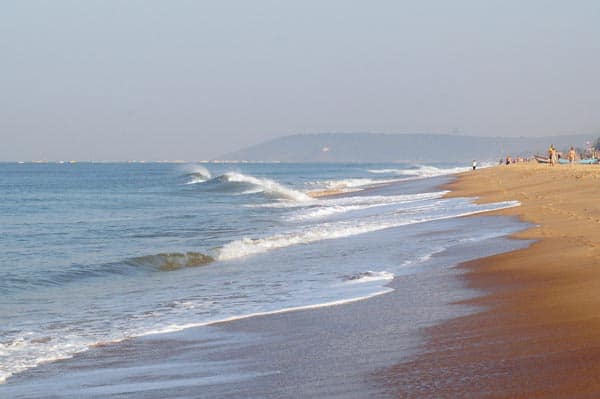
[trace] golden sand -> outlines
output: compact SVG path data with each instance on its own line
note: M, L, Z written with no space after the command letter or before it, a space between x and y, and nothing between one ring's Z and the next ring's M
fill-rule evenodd
M473 305L484 305L485 310L474 315L457 319L427 330L428 344L425 353L413 361L398 365L382 374L383 381L401 397L450 398L600 398L600 165L559 165L517 164L486 169L461 174L456 182L449 185L451 196L479 197L478 202L517 200L523 205L494 213L505 215L514 215L535 225L526 231L516 234L514 238L537 240L529 248L466 263L468 285L483 290L485 295L467 303Z

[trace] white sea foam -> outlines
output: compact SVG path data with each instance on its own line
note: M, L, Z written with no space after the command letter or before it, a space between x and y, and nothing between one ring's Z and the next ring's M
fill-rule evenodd
M408 169L403 171L402 174L416 176L420 178L434 177L464 172L469 170L471 168L464 167L440 168L433 166L424 165L420 165L413 169Z
M414 176L414 178L425 178L460 173L470 170L470 167L462 167L440 168L428 165L417 165L410 168L402 169L371 169L367 171L374 174L392 174L408 176ZM490 166L487 164L483 165L479 167Z
M386 287L381 289L381 290L368 295L357 297L320 303L309 305L289 307L270 311L258 312L233 316L227 318L198 323L178 324L173 324L160 329L152 330L138 336L143 336L168 333L180 331L185 329L206 326L255 317L292 312L295 311L315 309L326 307L337 306L365 300L374 297L392 292L393 288Z
M348 179L331 180L317 181L308 183L317 189L317 191L324 190L332 190L346 193L360 191L366 188L383 184L394 183L403 179L382 179L360 178L350 178Z
M406 170L404 169L371 169L367 171L374 174L401 174Z
M384 281L393 280L394 274L390 272L384 271L379 272L371 271L360 273L345 278L345 282L349 284L364 283L368 283L378 281Z
M360 196L323 199L311 207L299 210L291 215L286 217L286 220L295 222L326 218L327 217L348 212L384 206L406 204L418 201L428 200L440 198L448 192L446 191L437 192L387 196Z
M359 178L352 179L347 179L327 181L326 185L331 188L360 188L374 185L379 184L383 184L393 182L397 180L393 179L381 179Z
M513 207L521 205L518 201L510 201L481 205L471 204L463 200L454 207L440 209L440 204L429 204L419 207L412 208L407 212L403 211L385 215L379 217L319 224L298 231L278 234L262 238L245 238L231 242L216 250L214 258L220 261L225 261L263 253L277 249L295 245L312 243L320 241L347 237L406 225L446 219L464 216L506 208ZM448 204L453 200L447 200Z
M433 248L430 252L412 259L409 259L405 261L401 264L401 267L412 266L424 263L428 261L435 255L443 252L448 248L444 247L439 247L437 248Z
M189 178L191 179L184 184L189 185L195 184L202 183L203 183L207 181L208 180L201 177L192 177L193 178Z
M33 340L21 339L9 344L0 344L0 359L11 358L10 367L0 369L0 384L4 384L10 376L45 363L71 358L76 354L86 351L95 346L100 345L117 343L129 338L142 337L152 335L170 333L188 329L255 317L335 306L356 302L392 292L393 288L385 287L378 291L362 296L307 305L289 307L268 311L243 314L194 323L178 324L173 323L160 328L148 329L144 331L124 333L119 337L107 337L101 341L85 340L74 335L67 335L54 345L46 345L42 348L37 348ZM11 356L11 349L21 350L20 356ZM27 347L24 351L22 347ZM1 364L10 364L2 362Z
M50 337L43 333L37 333L30 331L23 334L11 342L0 343L0 384L4 383L9 376L41 364L71 357L75 354L86 350L92 345L96 343L92 340L81 337L74 334L66 334L63 336L54 336Z

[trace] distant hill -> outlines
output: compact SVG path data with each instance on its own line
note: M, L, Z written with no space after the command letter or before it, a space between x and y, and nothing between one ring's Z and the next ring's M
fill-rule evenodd
M560 150L567 149L572 145L582 149L587 141L595 142L597 138L593 135L552 136L531 138L517 137L486 137L424 134L412 134L324 133L286 136L265 142L223 155L217 159L222 160L270 161L291 162L388 162L399 161L422 162L470 162L473 158L481 161L496 160L507 155L516 156L538 154L544 154L551 143Z

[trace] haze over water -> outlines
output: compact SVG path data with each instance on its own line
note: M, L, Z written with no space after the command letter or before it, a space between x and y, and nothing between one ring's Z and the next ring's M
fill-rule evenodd
M411 1L349 2L340 0L288 2L266 0L214 2L198 1L70 1L34 2L6 0L0 15L0 47L3 53L0 105L0 160L47 160L208 159L263 141L291 134L334 132L465 134L479 136L538 136L598 133L600 97L595 84L600 66L600 4L594 0L560 1Z

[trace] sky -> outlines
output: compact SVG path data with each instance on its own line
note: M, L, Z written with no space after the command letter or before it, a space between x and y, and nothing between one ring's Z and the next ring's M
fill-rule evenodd
M48 160L205 159L284 135L327 132L434 133L488 136L537 136L600 132L600 1L485 0L395 1L310 0L294 1L235 0L193 1L122 0L48 1L4 0L0 5L0 160Z

